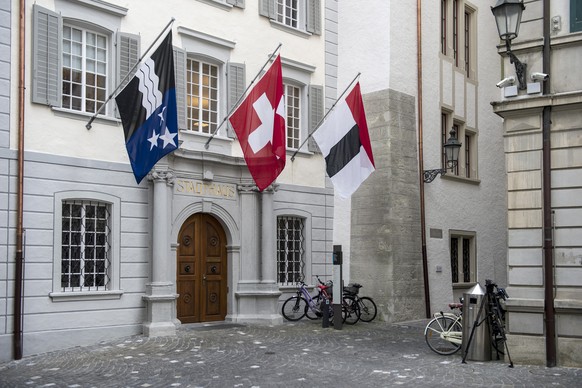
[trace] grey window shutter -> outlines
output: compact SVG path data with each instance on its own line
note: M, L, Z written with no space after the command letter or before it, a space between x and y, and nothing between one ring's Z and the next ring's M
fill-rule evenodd
M322 31L321 24L321 0L307 0L307 14L306 21L307 19L307 24L306 28L308 32L318 35L321 35Z
M269 17L267 18L274 19L275 17L275 0L259 0L259 14L262 16Z
M119 32L117 35L116 54L117 62L117 84L119 88L117 92L119 92L131 81L133 74L129 74L131 72L135 73L134 65L139 61L140 51L140 36L132 34ZM115 117L120 118L116 103L115 106Z
M246 86L245 71L245 64L239 63L235 63L229 62L227 70L228 94L228 113L232 110L243 94ZM227 129L227 133L228 137L233 138L236 136L229 121Z
M244 10L245 6L245 0L227 0L227 3L236 7L243 8Z
M316 128L316 126L324 116L324 105L323 86L319 85L309 85L308 92L308 97L309 107L308 111L309 127L309 133L312 133ZM320 152L318 147L313 137L310 137L308 141L308 150L312 152Z
M187 125L186 102L186 59L187 55L186 51L176 47L173 48L176 94L178 125L179 129L188 129Z
M31 102L52 106L60 106L61 76L61 46L62 20L59 14L35 4L33 6L32 25L33 36L32 49L32 81Z
M139 61L140 51L140 37L139 35L124 33L120 32L117 37L117 56L118 64L117 69L118 85L121 85L120 90L130 81L133 74L129 74L131 70L135 73L134 65Z

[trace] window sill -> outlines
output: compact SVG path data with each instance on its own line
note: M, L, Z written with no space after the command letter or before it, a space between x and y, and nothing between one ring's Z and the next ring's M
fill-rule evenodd
M107 300L120 299L124 292L121 290L116 290L112 291L100 291L60 292L53 292L49 293L49 297L51 298L53 302L82 301L99 300Z
M481 183L480 179L472 178L468 178L460 176L459 176L449 173L446 174L441 176L442 179L452 180L469 184L478 185Z
M312 36L312 34L306 31L295 28L279 22L275 20L271 19L270 18L270 22L273 27L293 34L301 37L308 38Z
M225 0L197 0L199 1L218 8L226 10L229 10L233 8L233 6L225 2Z
M475 282L469 282L467 283L452 283L453 290L469 290L474 287L477 283Z
M53 112L58 116L70 118L88 122L93 115L93 114L55 107L52 107ZM121 120L111 116L102 115L98 115L95 120L97 122L112 125L117 125L121 124Z
M233 141L233 139L220 135L216 135L209 144L208 150L205 146L211 135L206 133L202 133L194 131L181 129L179 132L180 139L179 140L179 148L186 151L212 152L222 154L230 154Z

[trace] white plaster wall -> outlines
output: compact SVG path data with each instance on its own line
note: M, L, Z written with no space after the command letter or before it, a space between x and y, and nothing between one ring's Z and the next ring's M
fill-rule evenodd
M363 94L390 88L411 95L416 95L416 1L409 0L403 1L365 0L347 1L339 1L339 50L338 97L357 74L361 73L359 80ZM341 244L344 252L344 280L349 281L351 200L335 197L334 204L334 244Z
M457 297L462 290L454 297L451 288L449 233L451 229L476 232L477 279L483 286L487 278L493 279L501 286L505 286L507 279L505 263L507 238L504 228L506 224L505 208L506 202L502 120L493 113L489 102L497 99L499 94L495 86L500 72L500 60L496 50L498 38L494 20L489 8L495 2L491 1L486 3L470 4L477 7L477 45L476 49L477 79L469 84L463 85L464 78L447 59L443 61L440 52L440 2L423 2L422 16L423 40L423 148L425 169L439 168L441 159L440 120L442 106L453 108L457 118L474 127L478 132L478 184L437 178L431 183L425 185L428 269L432 311L437 311ZM442 239L429 237L430 228L441 229L443 233ZM471 107L464 107L465 102L475 104ZM437 266L443 268L442 272L435 271Z
M181 26L236 43L230 57L230 61L245 63L247 85L251 81L278 45L282 43L281 56L316 68L309 82L319 85L325 85L325 35L301 36L272 27L268 19L259 15L257 1L245 1L245 9L233 8L228 10L199 1L170 0L145 2L141 0L111 0L107 2L129 9L127 15L119 18L119 31L141 35L141 52L147 49L168 22L174 17L173 29L173 45L181 47L182 36L175 31ZM26 147L29 151L113 162L129 163L121 123L114 120L107 122L97 120L93 122L91 131L84 128L91 115L64 115L42 105L30 104L31 80L31 57L32 3L26 3L26 66ZM319 187L325 187L324 162L318 154L292 165L288 151L288 164L278 182ZM37 0L38 5L53 10L65 7L71 8L71 3L61 0ZM18 58L18 34L12 34L12 57ZM117 20L111 15L91 17L97 24L101 20ZM16 148L18 132L12 131L10 140L11 148ZM232 147L232 155L242 155L236 140ZM12 83L12 94L18 95L17 83ZM14 26L18 24L17 15L12 16ZM16 99L12 103L12 110L17 111ZM15 115L10 126L17 128ZM114 102L110 101L108 109L113 109ZM16 66L12 76L17 79ZM322 6L322 19L325 10ZM72 17L76 12L69 12Z

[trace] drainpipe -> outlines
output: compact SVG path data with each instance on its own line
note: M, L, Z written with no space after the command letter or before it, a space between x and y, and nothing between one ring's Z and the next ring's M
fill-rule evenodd
M421 240L422 238L422 259L424 286L425 307L426 319L431 317L430 297L428 271L426 240L425 200L424 199L424 182L423 173L424 169L423 158L423 125L422 84L422 55L421 4L421 0L417 0L417 81L418 115L418 128L419 176L420 198Z
M543 193L544 253L544 301L545 320L546 330L546 361L547 367L556 367L556 340L555 321L554 298L554 277L552 221L551 195L551 106L545 106L542 113L543 133L542 161L543 165ZM550 75L550 0L543 0L543 33L544 37L543 50L543 73ZM550 87L551 77L543 84L543 95L551 94Z
M18 183L17 192L17 230L16 234L15 279L14 310L14 341L13 345L14 357L17 361L22 358L23 350L22 324L23 304L23 263L24 259L23 254L23 187L24 153L24 101L25 43L25 0L20 0L19 6L19 81L18 88L19 92L18 113L18 164L17 179Z

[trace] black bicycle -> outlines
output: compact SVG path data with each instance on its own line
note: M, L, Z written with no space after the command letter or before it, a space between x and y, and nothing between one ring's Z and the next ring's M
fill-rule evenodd
M351 283L343 289L344 298L350 298L354 300L358 307L359 315L358 319L364 322L370 322L376 318L377 312L377 307L375 303L371 297L364 296L362 297L359 296L359 289L364 286L358 283Z

